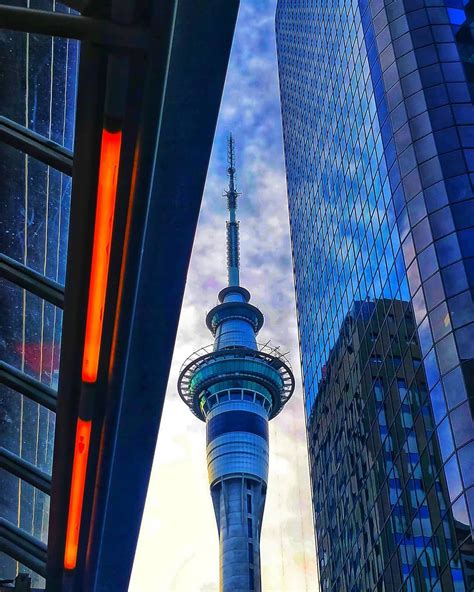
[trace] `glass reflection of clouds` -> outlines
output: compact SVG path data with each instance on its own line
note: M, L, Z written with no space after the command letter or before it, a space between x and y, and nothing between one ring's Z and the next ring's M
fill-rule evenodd
M460 0L433 3L380 3L375 0L294 2L279 0L276 25L295 282L318 544L323 590L352 589L359 569L375 576L387 568L391 590L466 590L474 587L473 550L460 516L474 516L471 480L465 478L470 451L464 452L474 435L468 396L474 382L474 309L472 301L474 246L472 185L468 175L474 170L471 155L467 153L474 122L474 112L469 92L474 96L473 35L474 3ZM382 495L381 483L370 484L370 470L358 458L372 454L385 458L385 465L377 461L380 474L388 476L390 511L382 520L364 504L371 486ZM375 436L369 380L380 378L385 394L378 415L379 435ZM345 461L359 517L354 524L342 477ZM404 409L403 392L412 393L415 383L420 394L419 411ZM410 499L406 519L415 516L409 536L399 530L401 508ZM370 342L361 330L348 344L347 330L360 322L370 329ZM406 384L394 400L392 379L394 371ZM345 540L358 535L362 550L349 550ZM395 323L397 302L405 304L404 321ZM375 589L376 581L364 580L359 589ZM380 542L372 547L368 530ZM385 526L390 521L397 523L390 533ZM333 486L338 490L340 502L333 497ZM383 440L384 454L379 451L378 439ZM341 413L340 432L335 426Z

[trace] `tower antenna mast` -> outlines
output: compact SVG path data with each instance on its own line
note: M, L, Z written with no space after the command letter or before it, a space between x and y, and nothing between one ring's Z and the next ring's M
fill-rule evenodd
M229 184L228 189L224 194L227 199L229 214L229 219L226 223L227 235L227 260L228 282L228 286L239 286L240 251L239 238L239 223L236 218L237 198L239 194L236 189L235 182L235 142L231 133L228 139L227 155L228 157L228 166Z

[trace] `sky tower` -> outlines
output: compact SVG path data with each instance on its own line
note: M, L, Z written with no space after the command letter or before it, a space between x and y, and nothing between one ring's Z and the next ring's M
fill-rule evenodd
M260 558L260 537L268 477L268 421L277 415L291 396L294 389L294 379L289 362L276 346L257 344L256 337L265 320L259 309L249 303L251 293L239 284L239 223L236 219L237 193L235 182L234 139L230 136L228 142L229 186L224 195L227 199L229 212L227 224L227 259L228 285L218 294L219 302L207 315L205 323L215 338L214 344L197 351L187 359L181 370L178 382L178 390L182 399L199 419L206 422L208 475L220 541L220 590L224 592L261 591Z

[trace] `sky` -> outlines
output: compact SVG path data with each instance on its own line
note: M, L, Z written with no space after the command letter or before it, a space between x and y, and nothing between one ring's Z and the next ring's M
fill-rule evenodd
M269 340L287 350L296 378L296 392L281 414L270 422L270 472L261 541L262 589L266 592L314 592L318 589L312 517L292 271L274 28L276 0L242 0L192 256L155 457L129 591L158 590L162 592L213 592L218 590L218 537L209 489L205 453L205 425L194 416L178 396L176 385L180 367L188 356L213 340L205 325L205 315L217 302L217 294L226 284L225 221L227 215L226 200L221 196L227 185L226 142L231 131L236 141L237 185L241 195L238 202L241 238L241 284L252 292L252 301L265 315L265 324L257 339L261 344Z

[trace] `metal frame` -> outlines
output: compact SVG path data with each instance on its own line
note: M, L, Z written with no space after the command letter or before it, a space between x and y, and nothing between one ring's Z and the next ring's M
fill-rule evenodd
M54 412L56 411L57 394L54 390L3 361L0 360L0 383L1 383L18 392L35 402Z
M51 477L46 473L40 470L36 466L4 448L0 446L0 468L4 469L15 475L21 479L26 481L34 487L39 489L50 496L51 489Z
M0 517L0 551L4 552L14 557L23 564L44 577L46 577L46 563L47 549L46 545L23 530L4 519Z
M193 375L201 366L206 364L210 361L226 358L236 359L236 357L244 359L249 358L258 359L278 372L282 381L283 386L274 399L272 411L269 419L274 418L282 409L294 392L295 382L290 362L279 350L278 346L274 347L268 342L264 344L258 344L258 350L240 346L215 351L213 344L204 347L191 354L185 361L180 370L178 381L178 393L183 401L200 420L205 421L205 417L200 410L199 404L196 400L196 393L192 392L190 386ZM275 393L276 385L268 383L267 388ZM254 376L255 380L263 382L263 377Z
M60 308L62 308L64 303L64 289L62 285L52 280L0 252L0 276L21 287Z
M72 176L73 156L71 151L31 130L3 116L0 116L0 141L10 145L56 169L65 174Z
M11 30L70 38L104 45L134 49L146 49L149 45L149 31L142 27L119 24L107 19L39 10L25 8L0 5L0 22L2 28Z

